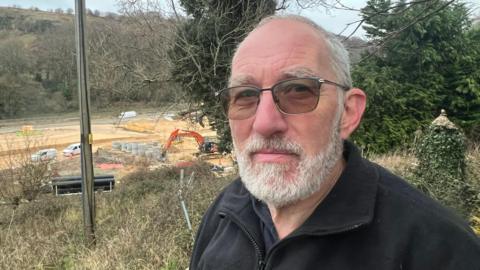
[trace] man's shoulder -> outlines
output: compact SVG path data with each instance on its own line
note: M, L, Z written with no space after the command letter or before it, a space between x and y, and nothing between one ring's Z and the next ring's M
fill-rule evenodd
M479 263L472 258L480 256L480 243L479 239L464 220L450 209L441 205L440 203L424 194L412 186L403 179L380 166L372 163L378 172L379 177L376 202L375 217L371 224L374 231L380 232L389 241L405 248L404 259L415 265L427 266L433 262L430 260L439 261L446 260L449 266L445 265L445 269L474 269L470 267Z
M378 172L377 209L382 215L386 212L390 212L397 217L396 220L401 223L408 223L416 228L422 227L449 228L465 228L469 230L466 222L450 209L442 205L437 201L421 192L421 191L414 187L404 179L394 174L385 168L375 163L370 163L374 166Z
M429 197L416 188L414 187L403 178L393 173L387 169L375 163L371 162L372 166L378 171L379 178L378 179L378 189L380 200L383 196L392 200L396 200L406 205L413 205L420 208L420 210L424 210L433 209L437 210L444 209L440 204L433 199Z

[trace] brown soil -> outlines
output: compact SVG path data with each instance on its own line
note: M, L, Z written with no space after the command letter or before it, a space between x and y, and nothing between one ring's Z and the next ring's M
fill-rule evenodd
M69 174L79 173L80 163L79 157L64 157L62 153L63 149L70 144L79 142L80 136L80 128L79 123L74 121L44 124L40 120L38 125L33 124L29 129L26 137L22 131L22 126L18 126L15 132L7 131L3 131L0 127L0 166L4 168L10 166L8 160L17 159L29 159L30 155L40 149L53 148L57 150L56 167ZM112 142L155 142L161 145L165 143L173 130L179 129L196 131L203 136L213 136L217 134L209 128L183 120L153 119L146 117L119 124L117 119L99 119L92 124L93 143L92 147L94 154L100 148L109 151L112 147ZM198 152L198 146L195 139L186 137L174 143L167 153L167 163L174 164L181 161L191 161L195 159ZM211 158L206 161L216 164L226 165L231 164L230 158L221 157ZM129 154L111 151L113 156L124 156ZM125 166L121 171L128 171L137 165ZM136 131L126 130L133 127Z

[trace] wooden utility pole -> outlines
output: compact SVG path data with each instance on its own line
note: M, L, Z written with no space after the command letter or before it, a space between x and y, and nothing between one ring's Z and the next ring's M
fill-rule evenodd
M89 248L95 246L95 209L94 186L94 178L92 152L92 143L93 139L91 131L90 114L90 98L88 84L88 71L86 50L85 25L85 0L75 0L76 36L77 69L78 77L79 100L80 114L81 135L80 133L81 150L82 191L83 216L84 220L84 229L86 244Z

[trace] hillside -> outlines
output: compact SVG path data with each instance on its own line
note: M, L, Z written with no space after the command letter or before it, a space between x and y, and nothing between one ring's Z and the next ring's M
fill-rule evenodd
M5 7L0 7L0 30L5 31L18 31L24 33L32 33L39 34L44 33L48 30L60 25L67 23L71 23L73 19L73 16L68 14L53 13L39 10L30 10Z
M0 86L0 119L14 118L38 114L67 112L78 109L75 47L74 16L61 11L51 12L30 9L4 8L0 9ZM87 17L88 52L91 98L94 108L106 108L122 102L139 102L157 104L173 101L172 91L176 88L167 82L168 66L166 54L169 40L168 27L163 27L151 35L145 35L145 25L136 22L137 18L110 15L103 17L90 13ZM164 23L164 19L160 17L159 22ZM147 78L149 83L145 83ZM158 53L159 48L162 52Z

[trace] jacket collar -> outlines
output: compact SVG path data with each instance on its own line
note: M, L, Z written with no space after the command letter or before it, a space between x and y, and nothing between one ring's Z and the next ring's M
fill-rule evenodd
M350 230L363 225L370 223L373 218L377 188L378 174L375 168L366 160L362 158L358 149L351 143L345 140L344 147L344 155L347 161L346 167L335 185L330 192L300 228L293 232L292 236L299 234L327 234ZM241 182L237 179L230 188L230 192L224 195L221 211L226 211L231 214L237 216L240 221L257 236L260 234L258 226L258 218L253 209L251 201L251 195L246 189Z
M371 163L361 157L359 150L351 143L345 140L344 149L344 155L348 163L337 182L330 192L300 228L295 233L302 233L321 234L332 233L350 230L369 223L373 220L377 189L378 173Z

